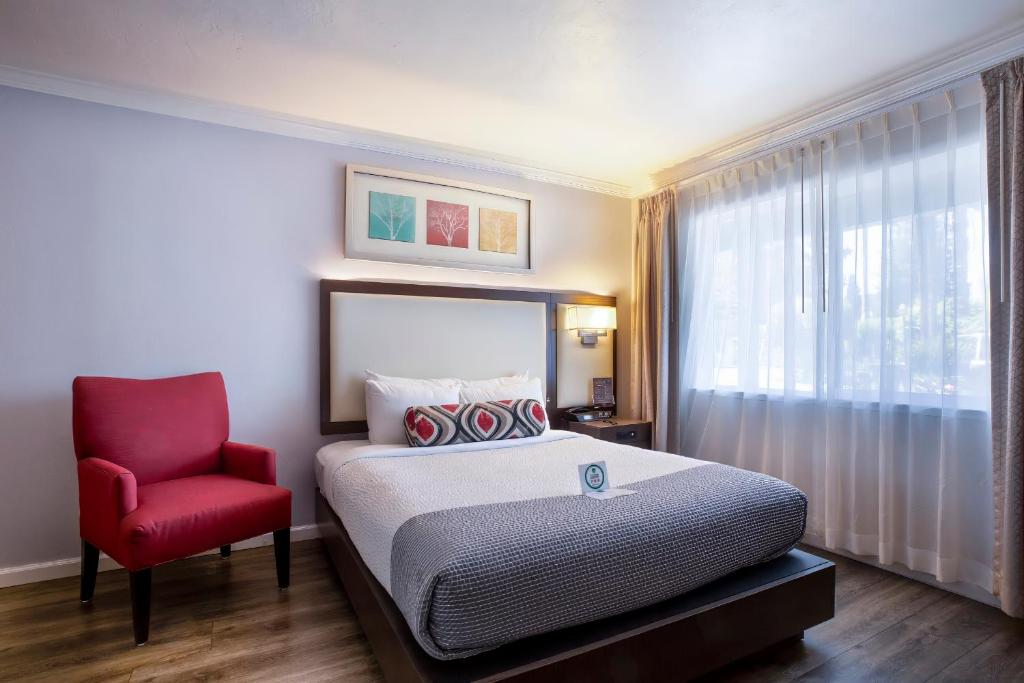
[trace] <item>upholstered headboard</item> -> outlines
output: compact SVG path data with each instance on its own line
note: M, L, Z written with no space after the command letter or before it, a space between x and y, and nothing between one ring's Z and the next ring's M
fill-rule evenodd
M445 377L480 379L526 372L542 380L551 418L559 417L558 371L580 374L580 359L560 363L556 355L563 344L557 335L556 323L560 303L596 303L615 306L615 298L553 292L360 281L320 280L321 434L351 434L366 433L364 383L366 369L389 375L424 378ZM583 363L583 374L608 365L603 356L614 353L614 340L589 364Z

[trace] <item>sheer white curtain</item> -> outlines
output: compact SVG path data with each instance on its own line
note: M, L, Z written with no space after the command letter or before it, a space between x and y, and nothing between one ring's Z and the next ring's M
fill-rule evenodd
M839 131L827 137L677 191L682 273L677 292L682 329L678 394L673 402L680 428L669 430L667 448L684 454L768 473L800 486L809 496L808 542L932 573L941 581L967 581L990 591L993 531L988 349L988 287L982 97L980 82L974 82Z

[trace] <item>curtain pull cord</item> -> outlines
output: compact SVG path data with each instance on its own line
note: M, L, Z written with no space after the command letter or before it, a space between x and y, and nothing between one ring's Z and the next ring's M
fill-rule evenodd
M800 149L800 242L801 268L801 314L806 313L805 306L805 238L804 215L805 211L804 204L804 151L802 147Z
M825 143L823 139L819 144L819 197L820 219L820 236L821 244L820 248L821 256L821 307L822 313L826 313L826 265L825 242L825 219L824 196L823 156Z

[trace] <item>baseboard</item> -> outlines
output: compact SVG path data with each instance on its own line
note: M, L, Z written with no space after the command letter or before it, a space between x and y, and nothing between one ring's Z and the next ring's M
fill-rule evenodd
M70 558L4 568L0 568L0 588L8 587L80 575L80 557ZM291 527L291 542L296 542L318 538L320 534L316 523ZM245 540L232 545L233 551L272 545L274 539L270 533L265 535ZM99 561L99 572L121 568L114 560L102 552ZM216 553L218 549L211 549L199 555L206 555Z

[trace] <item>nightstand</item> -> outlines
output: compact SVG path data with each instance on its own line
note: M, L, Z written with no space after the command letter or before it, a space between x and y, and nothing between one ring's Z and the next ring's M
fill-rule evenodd
M647 421L623 418L611 418L607 420L598 420L587 422L567 422L568 430L590 436L597 439L641 448L650 449L652 445L651 422Z

